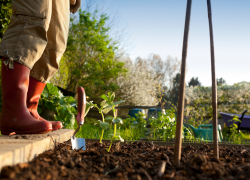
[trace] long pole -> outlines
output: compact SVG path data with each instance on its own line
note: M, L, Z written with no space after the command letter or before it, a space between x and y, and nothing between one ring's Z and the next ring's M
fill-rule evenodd
M212 98L213 116L213 149L214 157L218 159L219 159L219 155L218 140L218 135L217 130L218 132L217 114L217 86L215 70L215 65L214 46L213 30L212 21L212 16L211 1L209 0L207 0L208 16L209 23L210 39L211 60L212 81Z
M179 90L178 105L177 114L177 118L176 131L175 140L174 159L176 165L178 165L180 164L181 154L182 138L183 118L184 110L185 90L185 82L186 66L186 62L188 43L189 30L190 24L191 10L192 0L187 0L186 17L185 21L184 34L183 42L182 57L181 72Z

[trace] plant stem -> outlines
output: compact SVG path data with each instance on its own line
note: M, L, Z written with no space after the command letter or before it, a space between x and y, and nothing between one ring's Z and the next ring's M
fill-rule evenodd
M114 137L115 139L116 133L116 129L117 125L115 124L114 124L114 133L112 138L111 141L108 151L109 152L111 148L113 141ZM113 109L114 118L116 118L114 106Z
M104 128L102 131L101 139L100 137L100 143L102 143L103 136L104 132ZM101 113L102 117L102 121L105 122L104 117L102 111Z
M100 139L100 143L102 143L103 133L104 135L104 130L102 130L102 134Z
M116 130L117 124L114 124L114 137L116 134Z

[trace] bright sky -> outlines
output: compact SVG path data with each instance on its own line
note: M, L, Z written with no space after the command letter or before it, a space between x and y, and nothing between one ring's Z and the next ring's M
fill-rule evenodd
M181 60L185 18L187 0L107 0L118 13L121 21L125 24L128 31L133 42L133 49L129 53L133 59L140 55L144 59L151 53L159 54L164 60L168 55L175 57ZM250 81L250 0L211 0L213 25L216 69L216 77L225 79L228 85L243 81ZM211 65L210 52L209 29L207 11L207 0L193 0L192 5L191 20L189 38L187 61L187 66L188 72L186 76L186 83L193 77L198 77L203 86L211 86Z

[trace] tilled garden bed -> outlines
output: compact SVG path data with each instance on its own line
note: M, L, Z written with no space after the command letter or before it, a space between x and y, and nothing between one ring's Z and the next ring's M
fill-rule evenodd
M105 149L109 147L109 143L100 144L96 142L92 143L87 143L87 150L72 150L70 141L56 145L55 150L50 150L40 155L31 162L19 164L15 166L6 166L2 169L0 179L29 179L33 180L68 179L98 180L113 179L117 180L164 179L223 179L227 180L240 179L249 179L250 175L250 151L242 146L236 148L232 147L220 147L220 160L213 158L213 150L207 144L196 148L189 146L182 148L181 166L175 166L173 162L174 146L167 146L161 147L148 142L121 143L119 148L114 144L109 154Z

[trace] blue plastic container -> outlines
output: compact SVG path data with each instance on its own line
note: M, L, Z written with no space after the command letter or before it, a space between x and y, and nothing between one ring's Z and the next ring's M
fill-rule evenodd
M160 112L162 112L160 108L150 108L148 111L148 119L153 116L153 117L157 118L155 117L159 115L157 114Z
M131 118L132 117L136 118L136 115L134 114L139 114L139 112L143 113L143 110L138 108L134 108L136 109L130 109L128 114Z

